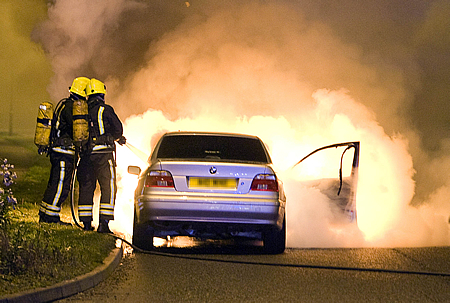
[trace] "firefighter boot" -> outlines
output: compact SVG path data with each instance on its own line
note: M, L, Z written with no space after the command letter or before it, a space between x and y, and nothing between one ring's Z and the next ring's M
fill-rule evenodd
M97 231L97 232L102 233L108 233L112 234L112 231L110 230L108 225L109 221L110 220L100 220L99 225Z
M65 222L61 221L59 217L55 216L51 216L41 213L39 213L39 222L42 223L48 223L57 224L65 226L72 226L72 224L70 223Z
M82 221L83 223L83 230L88 231L92 231L95 229L92 226L92 225L91 221Z

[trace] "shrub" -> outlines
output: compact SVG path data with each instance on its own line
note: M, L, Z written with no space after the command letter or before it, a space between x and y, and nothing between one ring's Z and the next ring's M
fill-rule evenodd
M0 177L2 177L2 182L0 185L0 229L4 231L6 229L9 222L9 218L8 214L11 208L15 208L17 203L17 199L13 195L12 189L9 187L14 184L14 181L17 177L16 173L11 170L14 169L14 165L8 163L8 159L0 159L1 163Z

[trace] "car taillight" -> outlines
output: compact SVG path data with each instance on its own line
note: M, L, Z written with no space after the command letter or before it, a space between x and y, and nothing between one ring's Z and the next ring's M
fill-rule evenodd
M166 171L150 171L147 175L144 183L145 187L174 187L174 184L172 176L170 172Z
M273 191L277 192L278 190L278 183L274 174L259 174L257 175L256 175L252 182L251 189L251 190L260 191Z

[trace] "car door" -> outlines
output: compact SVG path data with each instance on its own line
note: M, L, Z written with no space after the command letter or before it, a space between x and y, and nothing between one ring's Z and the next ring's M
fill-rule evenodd
M301 181L304 186L316 188L329 199L331 209L335 220L339 222L356 222L357 218L356 203L356 195L358 180L359 154L360 152L360 142L344 142L325 146L317 149L305 156L292 167L292 168L301 166L299 172L305 174L305 179ZM312 172L308 178L308 171ZM353 150L353 153L346 152Z

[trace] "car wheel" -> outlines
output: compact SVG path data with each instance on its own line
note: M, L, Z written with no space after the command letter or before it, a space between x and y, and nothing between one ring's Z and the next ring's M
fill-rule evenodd
M132 244L141 249L144 250L150 251L154 249L153 242L153 235L154 233L152 228L147 223L143 224L138 224L137 222L136 213L134 217L133 229L133 233Z
M271 229L265 232L264 235L263 246L264 244L264 249L267 253L272 254L280 254L284 252L286 245L286 221L284 216L282 228L281 230L273 229Z

